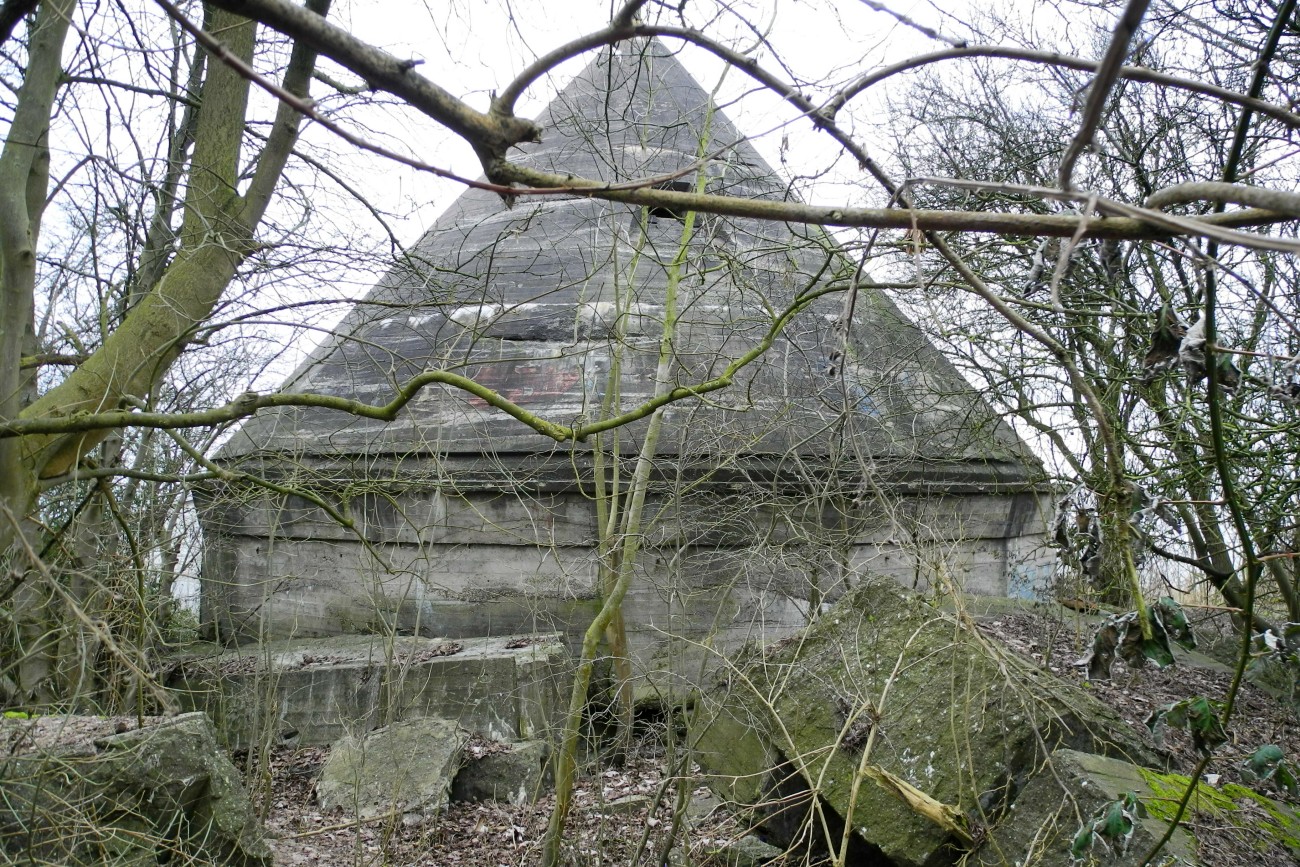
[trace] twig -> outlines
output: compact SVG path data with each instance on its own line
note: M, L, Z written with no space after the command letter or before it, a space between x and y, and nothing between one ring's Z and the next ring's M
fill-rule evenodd
M1078 159L1086 149L1091 146L1107 100L1120 72L1130 44L1149 5L1149 0L1131 0L1115 27L1105 55L1090 86L1078 132L1068 147L1061 163L1058 174L1058 184L1062 190L1072 190L1072 174Z
M1209 224L1132 205L1087 192L1071 191L1029 185L927 176L908 179L908 185L925 184L984 192L1010 193L1066 201L1083 201L1095 204L1099 212L1149 223L1164 228L1171 234L1186 234L1199 235L1215 241L1258 249L1300 253L1300 241L1245 233L1217 227ZM1075 237L1083 237L1077 227L1077 222L1086 222L1087 218L1082 215L1076 218Z
M942 42L957 48L965 48L968 41L947 36L928 26L922 24L888 7L883 3L872 0L860 0L863 4L875 11L891 16L900 23L934 40Z

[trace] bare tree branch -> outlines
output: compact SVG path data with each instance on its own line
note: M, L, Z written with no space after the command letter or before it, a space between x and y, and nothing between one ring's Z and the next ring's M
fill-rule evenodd
M1131 0L1116 25L1105 55L1090 86L1079 129L1063 156L1058 174L1058 183L1062 190L1070 190L1072 186L1072 174L1078 159L1092 143L1106 103L1115 82L1118 78L1131 41L1149 5L1149 0Z
M961 48L967 46L967 41L947 36L928 26L924 25L876 0L861 0L862 3L873 10L890 16L905 26L918 32L933 40L946 43L954 47Z
M595 434L621 427L652 415L659 407L728 388L739 372L763 356L792 319L816 299L845 289L841 284L830 284L801 295L775 318L763 338L727 365L719 375L697 384L680 385L629 410L601 420L574 427L552 423L469 377L447 371L426 371L401 384L390 403L378 405L332 395L289 393L261 395L249 392L221 407L185 413L151 412L127 409L60 416L36 416L0 423L0 440L42 434L73 434L128 427L174 429L215 426L248 417L259 410L272 407L316 407L383 421L391 421L428 385L442 384L465 391L540 433L559 442L582 441Z
M0 8L0 44L6 42L12 34L19 21L34 10L38 4L40 0L6 0Z
M1214 202L1219 205L1232 204L1263 208L1278 213L1300 218L1300 194L1251 186L1222 182L1189 182L1175 185L1158 191L1149 196L1143 205L1148 209L1157 209L1200 201Z
M1056 190L1051 188L983 181L928 177L911 179L910 184L938 185L985 192L1008 192L1069 201L1084 201L1102 212L1145 222L1162 227L1172 235L1182 234L1199 235L1226 243L1253 248L1291 252L1300 252L1300 240L1237 232L1185 218L1138 207L1089 193ZM1084 235L1077 232L1071 235L1076 241ZM1077 228L1082 217L1072 217Z
M214 0L213 5L234 13L263 22L363 76L371 87L397 96L460 135L475 148L485 166L504 157L508 149L520 143L537 140L539 132L532 122L510 116L477 112L442 88L414 71L415 62L397 58L365 42L307 9L282 0Z
M971 46L942 50L917 56L862 76L825 103L821 110L823 117L833 118L846 103L867 89L895 75L947 60L975 57L1006 59L1084 71L1096 71L1100 65L1093 61L1058 53L1013 47L991 46ZM1300 115L1269 102L1210 84L1183 78L1141 67L1124 66L1119 69L1118 76L1130 80L1156 84L1203 95L1231 104L1247 107L1281 122L1291 128L1300 128Z

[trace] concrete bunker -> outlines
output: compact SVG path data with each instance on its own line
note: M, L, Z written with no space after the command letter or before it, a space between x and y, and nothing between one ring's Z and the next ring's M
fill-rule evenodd
M624 607L632 653L641 671L672 671L692 680L705 658L746 641L780 639L869 570L920 588L936 585L997 596L1031 593L1051 569L1036 464L1021 442L882 292L854 278L856 267L820 228L700 215L688 233L686 215L566 195L520 196L510 207L493 193L469 189L351 313L283 388L383 403L425 370L469 376L529 413L564 424L612 418L646 404L654 394L661 347L673 382L686 387L730 376L730 387L669 404L648 490L637 579ZM392 423L317 409L281 408L251 419L222 449L221 462L274 482L281 490L226 482L198 492L206 540L201 618L212 635L229 642L376 632L457 638L558 631L576 640L600 602L602 496L626 484L646 427L644 418L581 442L557 443L463 389L433 383L421 390ZM528 164L619 183L664 177L745 198L781 200L793 194L664 45L652 39L603 50L542 114L543 141L524 150ZM669 285L678 294L673 339L662 341ZM728 367L768 341L766 351L738 370ZM344 527L318 504L328 503L351 524Z

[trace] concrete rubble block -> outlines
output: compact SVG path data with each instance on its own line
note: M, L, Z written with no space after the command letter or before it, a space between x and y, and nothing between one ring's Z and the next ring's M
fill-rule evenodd
M557 634L540 635L453 639L412 637L352 636L272 642L248 651L226 650L205 658L189 658L178 665L167 683L178 691L184 704L211 713L224 742L233 747L244 747L292 736L302 745L327 745L351 732L370 730L389 721L426 716L454 718L469 730L501 741L545 737L565 704L572 672L568 651Z
M642 811L649 812L654 805L655 800L652 796L645 794L627 794L605 802L601 806L601 812L606 816L634 816Z
M1001 867L1005 864L1033 864L1037 867L1074 867L1105 864L1109 867L1140 867L1141 861L1168 829L1168 823L1150 814L1141 819L1137 810L1121 804L1126 826L1131 816L1132 834L1109 837L1100 832L1077 860L1070 851L1075 838L1086 824L1090 827L1127 793L1135 793L1139 800L1151 805L1151 793L1140 768L1124 761L1068 750L1059 750L1051 756L1050 765L1034 776L998 825L992 829L973 861L981 867ZM1166 844L1157 865L1188 867L1197 864L1193 839L1180 827ZM1175 800L1156 809L1164 815L1177 804ZM1160 775L1171 780L1180 778L1176 775Z
M746 835L708 852L706 863L709 867L759 867L776 862L780 862L784 854L783 850L764 841L754 835Z
M1138 867L1157 841L1163 836L1190 782L1187 776L1158 772L1123 761L1070 750L1059 750L1051 756L1051 766L1036 773L972 861L980 867L1000 867L1005 864L1032 864L1036 867L1073 867L1099 865L1110 867ZM1300 818L1294 810L1248 788L1230 783L1216 788L1200 782L1190 801L1182 823L1165 845L1154 865L1188 867L1198 864L1196 831L1203 824L1218 833L1230 835L1241 850L1251 852L1256 864L1300 863ZM1102 819L1127 795L1133 795L1142 808L1121 804L1125 821L1118 826L1126 832L1131 825L1133 833L1109 835ZM1081 844L1077 859L1070 850L1086 825L1094 833Z
M770 839L783 846L806 835L808 815L813 812L814 841L824 838L823 822L837 847L846 816L856 833L849 838L853 848L899 867L935 867L956 862L961 838L908 806L890 783L898 780L976 824L992 823L1051 750L1061 747L1120 756L1154 767L1160 761L1131 727L1092 696L1045 673L985 639L978 631L887 580L867 578L805 631L766 648L750 650L706 690L690 736L711 788L723 799L758 808Z
M508 744L494 743L492 747L475 756L473 746L466 752L466 761L453 781L451 800L457 802L494 800L521 806L534 802L551 785L548 742L534 740Z
M419 819L432 818L448 806L453 781L463 762L463 753L469 734L454 720L435 718L418 718L395 723L358 736L348 736L335 743L317 781L315 794L323 809L341 808L362 819L392 814Z
M1 729L7 748L0 765L0 860L4 863L61 864L69 867L171 863L220 864L236 867L270 867L273 857L238 773L218 745L211 721L203 713L189 713L117 734L91 735L74 743L29 748L32 727L60 723L70 731L91 729L105 721L86 717L44 717L39 720L6 720Z

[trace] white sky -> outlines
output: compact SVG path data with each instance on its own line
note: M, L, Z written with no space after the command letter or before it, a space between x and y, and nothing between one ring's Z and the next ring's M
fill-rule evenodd
M470 3L435 0L351 0L331 16L356 35L399 56L421 60L420 72L477 108L486 109L490 92L501 89L532 59L580 35L602 28L610 16L609 0L567 0L562 4L540 0L487 0ZM733 4L739 8L752 7L751 21L767 34L782 59L802 78L811 82L843 82L856 74L941 45L854 0L815 4L796 0L763 0ZM783 139L788 143L788 172L818 172L836 160L837 147L773 95L753 92L754 81L733 70L724 82L719 103L773 166L780 166ZM383 167L382 187L373 187L382 200L413 209L407 241L413 241L462 190L458 186L389 162ZM407 143L420 142L411 154L469 177L481 172L469 146L413 111L389 112L379 127ZM552 96L594 56L589 54L538 83L518 106L519 115L537 116ZM717 84L723 65L706 52L688 47L681 59L707 90ZM954 25L930 3L901 1L890 6L942 31ZM860 184L825 192L828 201L846 199L861 191ZM768 50L756 54L762 64L780 73L781 65ZM857 175L856 166L846 166L839 176ZM720 32L724 37L736 29L724 26ZM319 128L309 135L330 135Z

